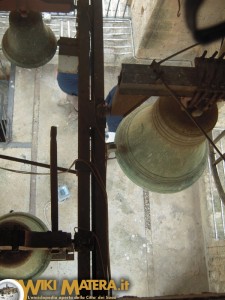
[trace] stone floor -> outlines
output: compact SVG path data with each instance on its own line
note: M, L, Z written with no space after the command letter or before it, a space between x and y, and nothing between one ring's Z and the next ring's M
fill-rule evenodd
M145 191L132 183L122 172L115 159L108 161L107 170L107 186L109 206L109 223L112 278L116 279L127 278L132 285L126 295L145 296L208 292L209 288L205 257L205 251L200 204L200 198L204 195L202 191L203 179L199 180L194 186L182 192L166 196ZM58 166L69 167L77 156L77 115L69 104L57 105L61 100L65 98L65 94L58 88L56 80L56 65L50 63L36 70L16 69L16 76L13 127L13 141L27 146L23 148L4 147L0 149L1 154L36 160L45 163L49 163L50 126L54 125L58 127ZM35 213L49 228L50 220L50 184L48 175L26 175L0 170L0 178L1 202L0 206L2 215L7 213L11 210ZM71 197L59 205L59 228L72 234L77 223L77 179L75 175L69 174L59 174L59 185L67 184ZM77 275L77 260L70 262L52 262L41 277L62 279L67 278L75 279ZM116 82L119 71L119 67L105 67L105 95ZM47 172L46 170L21 164L1 160L1 166L24 171ZM118 292L119 297L125 293Z

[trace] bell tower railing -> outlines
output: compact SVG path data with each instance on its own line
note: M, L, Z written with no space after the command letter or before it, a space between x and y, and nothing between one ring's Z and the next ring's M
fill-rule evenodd
M215 240L224 240L225 238L225 179L225 161L218 157L211 145L209 148L209 179L210 193L212 216L214 236ZM214 142L224 155L225 149L225 129L216 128L212 131L211 136Z
M12 139L12 124L13 112L14 92L14 82L13 78L10 77L5 79L0 80L0 132L0 145L2 142L3 146L5 143L9 143ZM10 75L14 74L15 68L12 68L12 70L10 70Z
M130 0L103 0L103 17L108 18L123 18L130 19Z

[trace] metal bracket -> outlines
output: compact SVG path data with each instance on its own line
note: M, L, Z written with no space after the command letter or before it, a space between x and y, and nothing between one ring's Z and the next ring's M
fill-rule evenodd
M78 231L80 232L75 232L74 239L74 247L75 251L81 252L82 251L88 251L86 250L92 251L94 248L94 236L92 232L90 231Z
M1 237L0 244L0 250L9 251L23 251L35 249L43 249L50 250L52 255L52 260L74 260L74 251L92 251L94 248L94 234L90 231L83 231L75 232L73 241L71 238L71 235L72 234L60 231L54 232L37 232L31 231L21 230L17 228L11 229L1 229L0 232Z
M51 251L51 256L52 254L51 260L54 261L63 261L74 260L74 252L69 252L68 250L60 249L59 251L55 250Z
M85 165L85 162L78 160L77 159L75 166L75 167L77 174L80 172L89 172L91 171L90 168L86 163Z

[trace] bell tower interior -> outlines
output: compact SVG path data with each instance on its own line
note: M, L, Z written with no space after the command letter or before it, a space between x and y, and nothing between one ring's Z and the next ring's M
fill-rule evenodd
M166 90L160 79L171 80L169 86L182 101L181 111L187 110L191 117L198 120L208 110L211 117L211 106L218 106L218 121L214 115L211 127L205 131L223 155L224 151L225 109L223 103L225 96L225 86L223 76L225 68L223 57L219 59L224 51L223 36L207 43L197 42L186 22L186 0L175 1L163 0L120 0L34 1L30 10L37 10L41 18L41 25L50 29L54 37L43 52L45 63L30 65L29 56L37 50L36 58L40 58L39 49L44 43L39 39L41 45L34 44L32 37L37 31L29 33L29 45L25 42L26 49L22 46L25 33L20 34L11 28L12 32L19 39L17 47L14 37L9 39L17 54L22 58L24 65L13 60L5 49L3 36L10 27L10 5L17 1L1 0L0 5L0 35L3 40L0 55L0 170L1 208L0 229L15 230L11 227L1 226L5 221L4 216L22 213L31 215L43 222L48 230L56 235L48 237L52 244L51 258L43 263L42 273L36 279L52 278L58 280L84 278L86 273L93 278L119 281L123 279L128 280L130 285L128 290L111 292L114 297L132 296L153 298L176 295L182 299L187 295L210 293L222 298L225 291L225 224L223 191L225 173L223 159L206 139L205 165L195 180L182 189L165 193L161 190L155 190L134 182L123 173L118 157L125 154L128 165L135 155L140 153L144 161L152 155L151 147L157 144L153 138L160 136L161 125L170 113L174 116L173 105L169 105L168 112L162 119L158 130L153 130L146 153L139 151L147 138L141 139L149 121L143 123L143 115L139 117L141 126L132 123L132 137L127 144L136 144L135 153L123 146L129 134L119 135L118 125L146 106L153 106ZM214 25L223 21L225 9L224 0L206 0L199 11L198 20L201 28ZM158 160L154 170L160 169L160 177L166 176L168 169L176 170L178 163L170 157L167 161L168 152L159 140L155 150ZM61 67L64 73L78 73L78 94L65 92L67 81L59 83L58 77ZM205 105L189 106L190 99L196 91L199 102ZM21 20L26 20L27 9L17 10ZM136 177L145 171L135 168L137 161L131 161ZM109 292L89 291L94 295L107 296ZM180 163L186 166L191 160L185 155ZM4 245L5 235L0 235L0 247ZM49 55L45 54L51 45L55 50ZM186 51L173 56L176 52L189 47ZM123 143L120 150L117 142L119 138ZM208 116L206 122L206 128L211 120ZM190 144L181 146L186 151ZM57 236L58 228L64 235ZM197 153L191 149L191 158ZM5 278L0 269L0 279ZM183 138L187 125L181 133ZM193 168L200 162L198 158ZM57 238L61 244L57 247ZM2 252L0 248L0 266ZM212 100L213 105L207 105Z

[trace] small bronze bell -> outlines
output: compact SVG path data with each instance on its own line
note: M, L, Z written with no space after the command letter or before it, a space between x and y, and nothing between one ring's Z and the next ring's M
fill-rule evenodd
M54 55L56 51L57 46L57 42L52 30L43 23L42 17L41 13L37 12L29 12L26 16L22 16L18 11L12 11L9 16L9 27L5 33L2 40L2 48L3 52L7 59L16 65L25 68L34 68L39 67L47 63Z
M0 279L10 278L13 279L23 279L36 278L46 269L49 264L51 259L51 255L50 251L41 249L37 249L33 250L29 250L9 251L4 250L0 251ZM48 230L44 223L39 219L29 214L25 213L11 213L0 217L0 230L18 228L22 230L32 231L43 232Z
M117 130L115 140L117 149L116 156L119 164L126 175L136 184L148 190L160 193L174 193L182 190L192 185L201 175L206 167L207 159L207 147L206 138L175 101L170 97L161 97L153 104L142 105L126 117L120 124ZM203 115L196 117L196 121L209 133L216 124L218 113L216 105L209 110L203 113Z

